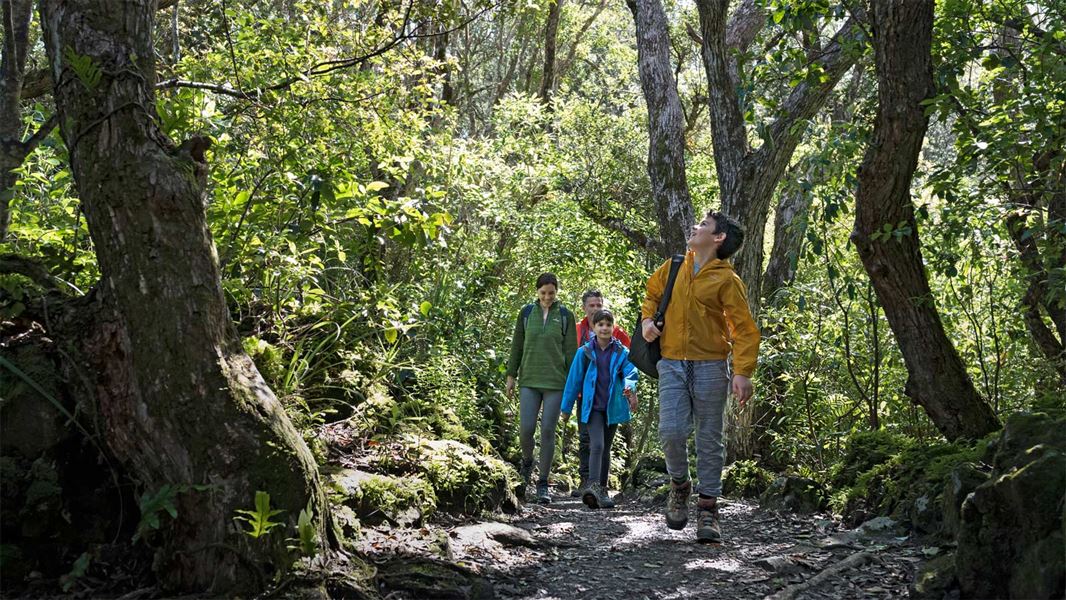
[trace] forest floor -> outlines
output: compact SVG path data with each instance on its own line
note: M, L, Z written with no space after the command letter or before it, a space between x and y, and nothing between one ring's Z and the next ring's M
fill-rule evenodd
M684 531L667 530L658 504L646 499L620 499L617 509L591 511L577 499L557 495L551 505L526 504L520 513L492 521L429 525L419 529L365 529L361 544L368 554L387 555L394 552L434 555L467 568L491 580L496 598L562 599L787 598L906 598L917 564L941 551L890 531L878 531L872 526L849 531L825 515L802 516L763 511L753 502L744 500L721 501L722 545L700 545L695 542L694 513Z

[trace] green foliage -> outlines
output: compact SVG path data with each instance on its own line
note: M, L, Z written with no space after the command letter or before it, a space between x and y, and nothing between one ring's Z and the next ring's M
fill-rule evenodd
M132 540L137 541L152 532L160 529L162 525L162 517L164 512L172 519L176 519L178 515L176 500L179 495L190 491L201 492L210 491L211 485L165 484L154 492L145 491L137 501L141 516Z
M75 561L71 567L71 569L67 574L60 576L60 585L62 590L68 593L76 586L78 582L87 572L92 560L92 555L88 552L83 552Z
M294 548L299 550L303 556L314 558L318 552L318 532L313 519L314 513L310 498L306 507L300 511L297 523L298 545Z
M70 68L75 74L83 86L90 91L94 91L98 86L102 76L102 71L91 56L79 55L69 46L64 49L63 56L66 62L66 66Z
M830 473L832 489L836 490L854 485L858 476L887 461L894 456L913 445L913 440L901 435L882 430L867 432L858 432L848 439L846 450L840 462L836 463Z
M759 466L755 461L747 460L735 461L723 474L722 484L724 495L746 498L754 498L759 496L770 486L774 479L774 474Z
M235 520L244 521L249 527L241 531L252 538L257 539L266 535L274 528L283 525L283 522L276 522L269 519L285 511L281 509L270 509L270 494L264 491L257 491L255 495L255 510L237 510L238 516L234 517Z

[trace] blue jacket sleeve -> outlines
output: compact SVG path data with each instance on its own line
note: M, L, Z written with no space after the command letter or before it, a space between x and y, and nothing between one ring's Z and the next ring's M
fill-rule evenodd
M567 414L571 413L577 397L582 390L586 367L584 360L584 353L579 351L575 353L567 378L563 393L561 412Z
M624 388L630 388L636 390L637 384L639 377L639 371L629 360L627 356L622 367L622 371L624 382Z

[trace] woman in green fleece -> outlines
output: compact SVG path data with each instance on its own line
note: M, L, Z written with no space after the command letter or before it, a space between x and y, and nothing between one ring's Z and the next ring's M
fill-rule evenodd
M517 318L507 370L506 393L513 397L517 376L520 384L520 436L522 455L521 475L527 486L530 482L533 464L534 436L538 414L541 414L541 442L538 480L536 488L536 502L551 503L548 485L548 474L553 461L555 445L555 430L559 419L562 396L570 364L576 351L576 329L573 314L557 301L558 279L554 274L544 272L536 281L538 301L523 307Z

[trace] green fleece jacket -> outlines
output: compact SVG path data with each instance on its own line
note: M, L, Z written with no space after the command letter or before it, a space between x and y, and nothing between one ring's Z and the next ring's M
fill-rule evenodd
M507 369L507 375L518 376L518 386L550 390L562 390L565 385L569 368L576 351L576 324L572 311L566 311L565 328L561 304L557 301L550 307L546 321L539 303L534 303L527 319L522 319L525 310L518 312Z

